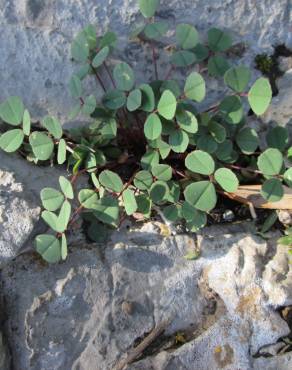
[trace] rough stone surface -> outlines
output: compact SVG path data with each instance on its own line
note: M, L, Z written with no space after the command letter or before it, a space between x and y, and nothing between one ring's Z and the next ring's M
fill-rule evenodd
M278 80L277 84L279 91L278 95L273 98L271 103L267 111L262 117L263 123L269 123L270 121L274 121L281 126L286 126L289 124L291 128L292 110L292 88L291 90L292 82L292 69L290 69Z
M69 53L70 43L74 34L88 23L96 24L99 35L109 27L117 32L121 40L116 55L124 58L136 68L144 72L139 75L144 78L152 74L151 58L145 58L139 45L132 43L127 47L127 37L136 22L142 21L136 0L113 0L107 1L81 0L0 0L0 72L1 76L0 89L0 101L10 95L18 95L22 97L35 118L47 113L59 115L64 122L73 103L67 91L67 84L73 69ZM292 46L291 19L291 0L258 0L228 0L217 2L210 0L162 0L158 14L159 18L168 20L172 27L179 22L188 22L196 25L201 32L212 26L216 26L226 28L233 32L236 40L246 42L248 50L247 60L251 63L256 54L263 51L272 51L272 46L281 43ZM162 65L161 72L167 67Z
M287 354L280 355L270 358L272 357L268 358L263 357L255 360L254 365L254 370L263 370L261 369L270 370L286 370L291 368L292 362L292 357L291 353L287 353Z
M264 241L250 234L246 226L206 229L198 238L198 245L201 249L201 257L195 261L187 261L183 257L189 249L196 248L192 236L182 235L163 239L154 224L146 224L140 230L132 228L129 233L121 232L113 234L111 242L103 248L93 246L72 248L68 259L65 263L47 267L30 256L23 256L2 270L2 291L5 296L9 316L6 326L15 370L62 369L102 370L113 369L116 364L132 347L141 338L164 320L172 320L160 342L170 338L177 332L188 333L189 341L178 349L156 348L151 355L130 365L129 369L165 370L184 369L216 370L220 368L235 370L248 370L253 368L253 356L263 347L275 342L290 332L288 326L276 311L277 307L292 303L292 286L291 269L285 249Z
M32 240L30 237L43 231L44 226L41 222L36 223L39 217L40 209L40 200L39 193L41 189L47 186L53 186L57 185L59 176L62 172L57 169L53 169L48 167L39 167L27 162L15 155L8 155L1 151L0 156L0 253L0 267L16 256L23 247Z

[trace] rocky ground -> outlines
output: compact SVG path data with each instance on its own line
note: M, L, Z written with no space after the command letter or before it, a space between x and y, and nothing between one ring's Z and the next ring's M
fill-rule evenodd
M287 370L292 368L292 266L285 248L276 244L277 233L272 233L268 241L256 235L251 222L227 223L207 228L197 235L164 236L160 221L154 221L144 225L130 224L112 235L109 242L102 246L87 243L82 235L72 235L68 260L63 263L48 266L33 251L33 237L44 230L44 226L39 220L39 190L45 186L54 186L63 170L33 166L16 155L10 156L0 152L0 370L116 370L124 368L134 370L253 370ZM91 0L42 1L36 0L0 0L0 75L0 102L10 94L21 95L35 118L46 113L57 114L66 124L66 116L72 102L68 96L66 85L72 70L68 54L72 35L89 22L98 23L102 31L110 25L122 37L116 56L124 58L140 71L138 78L151 75L153 69L149 63L140 68L143 59L140 46L132 43L126 48L126 35L138 17L136 0L95 1ZM236 41L244 41L245 48L238 60L254 67L255 55L262 52L273 53L273 46L281 44L291 47L292 6L290 0L239 1L229 0L218 2L202 0L180 0L176 1L162 1L159 17L169 19L171 25L181 21L193 23L202 31L213 25L232 30ZM282 57L277 60L283 75L276 80L279 93L273 99L271 106L261 121L250 123L259 131L264 131L276 122L291 128L292 106L292 57ZM221 85L214 82L209 88L210 98L215 100ZM184 255L195 250L201 254L197 260L187 260Z

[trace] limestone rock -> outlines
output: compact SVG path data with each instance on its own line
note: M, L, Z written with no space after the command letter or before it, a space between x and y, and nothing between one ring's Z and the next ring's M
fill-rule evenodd
M103 247L93 245L72 247L67 261L61 264L47 266L29 255L18 257L15 263L7 266L2 270L3 290L7 304L6 309L9 313L7 332L16 370L78 369L95 370L113 369L129 350L145 337L154 327L167 319L172 320L165 332L146 357L130 365L131 370L193 369L214 370L223 367L228 370L248 370L253 368L254 355L263 347L276 342L281 337L289 333L288 325L277 312L275 308L291 303L291 267L286 252L273 242L268 243L248 233L248 226L229 225L223 228L208 228L198 236L198 244L201 250L201 258L190 262L183 257L189 250L197 247L192 235L179 235L167 238L163 237L155 225L150 222L139 229L132 227L129 232L121 231L112 235L111 242ZM173 339L178 331L188 338L185 344L175 350Z

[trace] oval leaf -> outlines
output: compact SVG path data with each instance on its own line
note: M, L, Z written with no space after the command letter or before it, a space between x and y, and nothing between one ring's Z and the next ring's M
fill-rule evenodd
M15 129L7 131L0 136L0 148L6 152L11 153L9 152L14 152L20 147L22 143L24 138L24 134L22 130L20 129Z
M58 239L55 236L46 234L42 234L37 236L35 240L36 242L36 248L37 252L41 255L43 259L49 263L55 263L60 261L61 259L61 252L60 243Z
M191 184L186 187L184 193L185 200L199 210L208 212L216 206L217 198L215 188L213 184L209 181L200 181Z
M39 132L34 132L30 134L29 138L29 142L32 148L32 150L34 154L38 160L48 160L51 156L54 148L54 144L51 138L46 135L45 133Z
M177 103L176 98L173 93L169 90L165 90L162 95L159 101L157 109L159 114L166 119L170 120L174 117L176 110Z
M207 153L203 151L199 150L196 150L190 153L189 153L185 159L185 165L190 171L204 175L210 175L214 172L215 168L215 164L213 158Z
M225 191L230 192L234 192L238 189L239 182L236 176L230 169L225 168L221 168L215 171L214 175L215 179L218 183Z
M269 105L271 101L272 95L272 90L268 79L266 78L259 78L252 86L248 94L248 100L251 108L256 115L261 115L265 112Z

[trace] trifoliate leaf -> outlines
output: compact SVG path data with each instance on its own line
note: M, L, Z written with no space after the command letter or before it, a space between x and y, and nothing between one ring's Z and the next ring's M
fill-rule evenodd
M90 189L82 189L79 191L78 198L78 199L81 205L85 208L92 209L97 201L98 199L97 193L94 190Z
M123 188L123 183L121 179L117 174L112 171L109 170L105 170L101 172L99 176L99 181L104 187L117 193L121 192Z
M61 249L59 240L54 236L52 235L46 234L42 234L37 236L35 240L36 242L36 248L37 252L41 255L43 259L49 263L55 263L60 261L61 259Z
M118 199L110 196L105 196L100 199L95 203L94 208L94 215L102 222L111 225L116 226L119 218L119 210Z
M211 28L208 32L208 44L211 50L216 52L217 51L224 51L230 48L232 44L232 40L229 34L226 33L216 28Z
M124 92L114 89L116 90L111 90L106 93L103 98L103 103L105 107L111 109L111 110L115 110L121 108L126 102L126 97L124 93Z
M47 134L40 132L34 132L30 134L29 138L29 142L32 148L32 150L35 156L38 160L48 160L51 156L54 148L54 144L52 140Z
M203 78L200 74L196 72L192 72L188 77L185 84L184 91L186 97L195 101L200 102L205 98L206 93L206 89L205 82Z
M159 180L166 181L170 180L172 177L172 169L169 165L163 164L157 164L152 167L151 171L154 177Z
M157 106L158 112L164 118L169 120L173 118L175 114L177 105L176 97L174 95L170 90L165 90L161 96Z
M186 187L184 192L185 200L199 210L208 212L215 207L217 200L216 192L213 184L209 181L198 181L200 182L195 182L191 184Z
M248 96L248 100L251 108L256 115L261 115L265 112L269 105L271 101L272 95L272 91L268 78L264 78L260 77L262 78L257 79L255 83L254 83L249 91Z
M190 49L194 48L197 44L199 39L197 30L192 26L188 24L179 24L176 28L176 38L179 45L184 49Z
M152 140L154 140L158 138L161 134L162 130L162 125L159 116L155 113L151 113L148 117L145 123L144 128L144 133L147 139Z
M43 207L49 211L54 211L60 208L64 200L64 195L59 191L53 188L43 188L41 191L40 195Z
M266 180L263 184L261 190L261 194L263 198L270 202L276 202L280 200L283 196L284 192L282 184L280 180L275 178L273 178Z
M169 146L170 144L172 150L177 153L184 153L186 150L189 144L189 138L188 134L184 131L180 129L178 129L176 130L170 134L169 139Z
M189 66L196 62L197 60L196 55L192 52L188 50L182 50L173 53L170 59L171 63L178 67L184 67Z
M128 215L132 215L137 209L137 204L136 199L134 193L131 189L125 189L122 194L122 198L124 203L124 207L127 214Z
M168 29L168 25L167 22L163 21L158 22L150 23L149 23L145 26L144 31L145 34L147 38L157 40L164 36Z
M230 169L224 168L220 168L215 171L214 175L215 179L222 188L227 192L234 192L238 189L239 182L236 176Z
M240 93L244 91L248 84L250 79L250 71L247 67L243 66L239 66L237 67L233 67L226 71L225 75L224 76L224 80L225 84L235 91Z
M270 176L279 174L281 170L283 162L283 157L281 153L278 149L270 148L266 150L258 157L257 163L259 170L263 172L264 175Z
M185 165L190 171L204 175L210 175L214 172L215 168L215 164L213 158L207 153L203 151L199 150L195 150L188 154L186 158L185 159Z
M150 188L153 182L153 178L152 174L149 171L143 170L137 173L134 178L134 186L141 190L146 190Z
M225 73L229 68L230 67L228 61L223 57L219 55L215 56L213 56L209 58L208 63L208 71L209 75L215 77L219 77L224 76Z
M24 110L24 106L20 98L16 96L12 96L7 99L7 100L0 104L0 118L5 122L11 125L16 126L17 126L22 122Z
M113 71L113 76L116 83L117 88L120 90L125 91L129 91L133 88L135 80L134 74L132 68L126 63L122 62L115 66L115 67Z
M15 152L21 145L23 143L24 135L23 131L20 129L15 129L7 131L0 136L0 148L6 152L10 153L11 152Z

